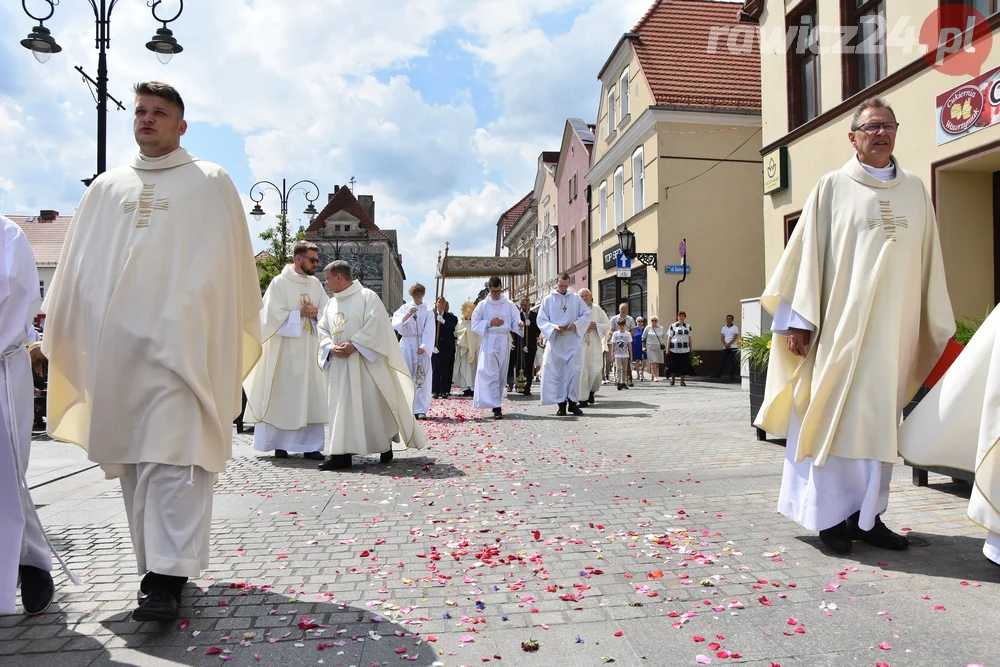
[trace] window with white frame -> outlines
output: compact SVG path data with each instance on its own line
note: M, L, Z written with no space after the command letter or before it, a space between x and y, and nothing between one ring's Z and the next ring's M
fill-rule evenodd
M608 119L608 136L610 137L616 130L615 87L612 86L607 97Z
M627 67L622 73L619 81L620 117L619 122L624 121L625 117L629 114L629 71Z
M644 176L643 147L639 146L633 154L632 159L633 202L633 215L637 214L644 209Z
M615 216L613 224L616 227L624 222L623 197L623 189L624 173L623 166L619 166L614 173L614 212Z
M598 197L599 210L600 236L603 237L607 232L607 212L607 182L605 181L600 184Z

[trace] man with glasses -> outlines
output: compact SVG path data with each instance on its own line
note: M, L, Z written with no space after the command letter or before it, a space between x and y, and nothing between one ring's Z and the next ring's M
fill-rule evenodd
M908 538L891 532L879 518L887 509L890 478L897 456L897 432L902 410L934 367L956 328L947 289L935 215L928 190L916 175L903 170L893 155L899 124L892 109L880 98L863 101L854 115L848 137L856 153L843 167L823 177L810 195L782 257L760 301L775 318L764 401L755 424L770 433L787 436L787 449L778 510L804 527L819 532L822 543L839 554L850 553L854 538L883 549L907 549Z
M271 282L264 295L264 308L261 314L263 349L261 358L244 382L247 404L244 421L254 424L254 450L264 452L275 451L275 458L287 458L289 452L303 453L305 459L321 460L328 414L325 379L316 361L319 349L317 321L329 298L315 274L319 260L317 245L299 240L293 249L293 264L287 266Z

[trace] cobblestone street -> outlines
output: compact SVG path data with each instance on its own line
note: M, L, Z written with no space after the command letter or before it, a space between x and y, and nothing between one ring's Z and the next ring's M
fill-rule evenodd
M120 492L72 446L37 442L29 481L53 541L86 582L74 587L59 573L56 602L43 617L0 617L0 665L54 667L114 664L189 665L243 664L352 666L389 665L632 665L929 666L1000 665L992 656L1000 571L981 555L984 532L965 517L968 488L932 474L930 487L913 487L909 468L897 465L886 524L909 532L913 547L905 553L884 552L857 542L850 557L834 557L818 548L818 538L775 512L784 447L756 440L748 421L748 395L736 387L692 382L688 388L644 383L625 393L604 389L585 418L556 418L535 399L512 399L502 423L472 410L469 398L435 402L426 425L430 447L401 453L386 467L376 457L356 458L352 472L324 474L298 456L280 460L252 452L248 435L238 435L233 460L216 487L211 572L186 586L180 622L165 628L131 621L138 583ZM521 648L531 638L539 643L536 653Z

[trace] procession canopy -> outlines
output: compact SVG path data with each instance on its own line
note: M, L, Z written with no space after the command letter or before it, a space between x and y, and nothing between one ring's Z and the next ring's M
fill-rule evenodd
M518 257L462 256L447 255L439 260L437 270L437 278L471 278L507 275L527 275L529 271L529 258Z

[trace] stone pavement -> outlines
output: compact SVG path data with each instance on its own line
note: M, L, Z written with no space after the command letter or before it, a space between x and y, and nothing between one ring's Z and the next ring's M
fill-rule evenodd
M73 447L41 441L33 453L31 484L51 537L86 583L75 587L59 574L56 603L43 617L0 616L0 666L171 665L255 664L348 666L393 665L633 665L928 666L1000 665L991 648L998 616L990 597L1000 591L1000 571L981 556L983 533L964 516L969 489L933 475L931 487L912 487L909 468L896 466L887 525L907 529L915 546L904 553L878 551L859 542L850 557L835 557L818 548L818 538L774 512L784 447L756 440L748 422L748 395L733 386L693 383L686 388L646 383L624 393L605 389L585 418L555 418L533 400L514 398L502 423L472 410L469 398L434 402L427 425L430 447L399 454L390 467L363 457L349 473L321 473L300 457L278 460L252 452L248 436L237 436L234 459L216 488L211 572L186 587L181 622L164 627L131 621L138 583L119 490ZM524 652L521 643L537 639L538 652Z

